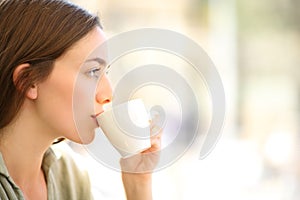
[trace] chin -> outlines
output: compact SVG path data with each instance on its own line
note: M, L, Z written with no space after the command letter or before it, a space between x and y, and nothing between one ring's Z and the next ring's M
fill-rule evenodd
M95 133L93 132L92 134L88 134L88 135L81 136L75 141L74 142L85 145L89 144L93 141L95 137Z
M89 126L81 124L81 126L76 126L76 128L71 135L70 133L69 135L70 139L69 137L68 139L76 143L86 145L86 144L90 144L95 138L95 127L90 125Z

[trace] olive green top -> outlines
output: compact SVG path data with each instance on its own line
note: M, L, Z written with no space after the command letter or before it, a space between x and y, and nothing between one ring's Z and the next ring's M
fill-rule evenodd
M93 199L92 196L90 183L88 173L84 171L77 166L72 158L66 152L54 150L50 147L46 152L43 159L42 168L46 177L48 193L48 200L88 200ZM2 156L0 152L0 200L23 200L25 199L22 192L18 186L14 182L11 177L10 177Z

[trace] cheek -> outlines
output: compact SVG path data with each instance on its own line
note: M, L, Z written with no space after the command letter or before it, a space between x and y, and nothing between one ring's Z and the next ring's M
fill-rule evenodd
M41 84L40 83L37 102L37 110L40 116L44 122L58 134L62 134L67 132L74 131L74 127L72 113L72 104L73 82L73 78L71 77L53 76Z
M63 136L73 141L87 143L91 142L94 136L94 130L97 126L96 121L90 116L94 114L95 89L97 84L97 80L87 78L83 75L75 76L78 74L64 73L56 73L40 85L40 90L37 104L39 114L43 122L55 132L56 136ZM68 74L68 76L62 76L62 74Z
M78 132L81 139L85 141L86 136L90 135L94 133L94 129L97 127L94 118L90 117L94 114L94 105L95 93L94 95L96 84L97 84L96 80L87 78L83 75L79 75L76 81L75 87L74 88L73 105L73 109L75 124Z
M78 115L82 116L89 117L93 114L94 114L93 108L95 96L94 91L95 93L96 84L97 84L96 80L87 78L83 75L79 75L76 80L73 91L73 107L74 115Z

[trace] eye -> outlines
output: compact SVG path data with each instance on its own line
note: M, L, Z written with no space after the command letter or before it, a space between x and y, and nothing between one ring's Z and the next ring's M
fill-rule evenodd
M86 72L86 74L90 77L92 77L99 78L101 74L101 70L102 71L100 67L95 67L97 68L93 68Z

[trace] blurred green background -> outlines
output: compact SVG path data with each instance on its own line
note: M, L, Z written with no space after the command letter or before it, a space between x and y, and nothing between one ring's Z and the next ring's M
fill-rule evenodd
M164 28L179 32L196 41L207 53L215 64L224 83L227 105L226 119L222 137L213 152L204 160L198 160L200 148L195 144L185 156L173 165L154 174L153 190L155 199L194 199L217 200L221 199L242 200L295 200L300 198L300 122L300 72L299 68L300 60L300 1L296 0L182 0L154 0L150 1L140 0L72 0L76 3L99 15L104 26L104 30L108 38L122 32L144 27ZM118 174L107 169L103 168L102 173L97 167L95 179L101 194L107 199L122 199L122 186Z

